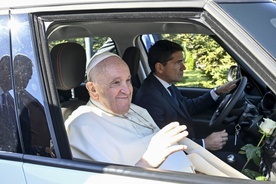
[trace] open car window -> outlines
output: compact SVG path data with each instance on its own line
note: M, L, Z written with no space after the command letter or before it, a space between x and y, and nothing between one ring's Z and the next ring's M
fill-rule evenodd
M211 88L222 85L228 81L228 73L230 68L237 65L237 63L217 41L213 39L211 35L195 34L190 34L181 33L177 34L161 34L154 37L153 34L146 35L142 35L142 39L144 46L148 49L152 45L158 40L163 39L169 40L177 43L184 48L183 55L185 59L184 64L186 68L183 77L182 81L176 83L176 86L183 87Z

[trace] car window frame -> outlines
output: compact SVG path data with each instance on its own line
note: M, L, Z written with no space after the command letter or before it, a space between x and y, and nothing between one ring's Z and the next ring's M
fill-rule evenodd
M39 26L36 27L36 31L38 32L42 35L41 37L37 37L37 42L42 43L46 43L45 41L46 35L44 34L46 33L41 33L41 31L43 32L43 23L40 22L41 21L40 17L35 17L38 19L34 19L39 23ZM54 88L53 81L53 79L51 79L49 86L47 90L48 92L52 92L52 94L54 94L54 97L50 97L54 99L54 104L52 105L56 105L58 104L57 99L57 92L53 89L51 88ZM48 54L44 53L45 54L41 54L41 62L45 61L45 63L49 62L50 59ZM59 111L57 108L55 113L56 117L61 117L60 109ZM42 44L43 45L39 48L41 52L45 48L47 52L47 48L46 46ZM50 75L51 73L50 68L47 68L45 65L45 72L46 70L50 73L45 75L52 76ZM139 168L126 167L122 166L122 168L130 169L137 169ZM140 173L141 175L141 172L134 172L134 174L138 174L135 176L139 176ZM100 162L96 162L94 163L96 166L101 164ZM84 166L83 163L80 163L81 168L82 167ZM231 183L234 181L232 177L231 179ZM63 156L61 153L61 158L63 158ZM114 171L120 171L115 169L114 169ZM55 117L55 116L52 116L52 118ZM204 180L200 180L198 181L202 181ZM236 180L239 181L240 183L240 180ZM57 114L60 113L60 115ZM115 173L113 172L112 172L113 174ZM226 182L225 179L224 182ZM206 181L207 183L209 182L207 181ZM49 101L51 101L50 99ZM161 171L160 173L162 173ZM182 179L181 181L183 181ZM61 127L61 124L60 125ZM179 179L180 181L180 178ZM53 92L54 91L54 93Z

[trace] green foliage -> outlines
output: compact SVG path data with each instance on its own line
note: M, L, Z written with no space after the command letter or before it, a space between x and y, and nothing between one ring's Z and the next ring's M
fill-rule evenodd
M176 86L180 86L195 87L211 87L210 82L211 81L208 81L204 73L200 69L196 69L194 70L186 70L184 71L184 75L182 81L177 83Z
M247 144L240 149L243 150L238 153L242 154L246 154L247 160L251 160L252 159L256 165L259 165L260 163L261 152L261 148L257 146L253 146L252 144Z
M259 166L261 161L262 149L261 151L262 146L261 145L263 142L264 138L269 138L270 134L271 135L274 130L276 126L276 122L272 121L269 121L269 118L268 121L263 122L259 127L260 128L259 131L262 135L263 134L257 146L255 146L251 144L247 144L243 146L239 152L239 154L245 154L247 158L247 160L245 164L242 169L242 173L249 177L249 178L262 181L267 181L268 178L264 176L260 173L246 168L248 164L252 159L256 165Z
M50 51L55 45L62 43L73 42L78 43L85 48L85 38L69 38L71 39L62 40L58 40L49 42L49 47ZM94 53L98 50L99 50L102 45L107 41L108 37L93 37L95 38L91 39L93 52Z
M187 70L192 70L196 68L200 68L205 76L203 77L208 81L205 83L199 82L205 87L212 87L223 84L223 83L227 82L227 74L229 69L231 65L236 65L236 63L226 51L211 37L207 35L195 34L163 34L163 39L167 39L177 43L181 45L184 49L186 57L186 66Z
M196 65L195 66L195 61L191 53L190 52L186 52L186 60L185 65L187 70L194 70Z
M247 169L244 169L242 172L243 174L247 176L251 179L261 180L264 181L268 180L259 173L255 171ZM257 179L258 178L260 179Z
M98 51L108 39L108 37L94 37L92 41L93 41L93 51L94 53Z
M85 43L84 38L69 38L71 39L62 40L58 40L49 42L49 49L51 50L54 46L62 43L73 42L79 43L81 45L85 48Z
M245 168L252 159L257 166L260 164L261 158L261 148L259 146L255 146L251 144L247 144L241 148L241 151L239 151L239 154L245 154L247 158L247 162L245 164L242 169L242 173L249 177L249 178L259 180L268 180L258 172ZM262 142L262 141L263 140L259 141Z

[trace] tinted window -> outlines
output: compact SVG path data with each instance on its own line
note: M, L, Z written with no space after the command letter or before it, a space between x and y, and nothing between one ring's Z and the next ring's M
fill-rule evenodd
M276 41L275 43L276 37L276 4L271 2L272 3L248 3L240 4L242 3L236 4L221 4L224 10L228 12L232 16L233 16L236 21L250 34L276 59Z
M15 96L17 102L18 112L22 133L24 144L24 152L29 154L40 155L47 155L44 151L46 147L50 147L50 136L45 113L44 108L44 102L40 84L42 80L39 75L39 67L37 59L34 51L35 47L32 36L32 31L30 26L29 19L28 15L13 15L12 27L11 31L12 39L12 45L14 72Z
M0 52L0 151L19 152L20 150L17 127L15 112L14 100L13 96L11 72L11 62L10 51L9 32L8 23L9 21L8 16L2 15L4 16L0 16L0 43L1 47Z

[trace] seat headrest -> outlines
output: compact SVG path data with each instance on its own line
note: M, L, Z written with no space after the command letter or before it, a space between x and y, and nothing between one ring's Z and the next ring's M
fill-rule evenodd
M137 47L131 46L127 48L124 53L122 58L127 64L129 66L130 72L132 76L136 76L138 72L140 57L140 51Z
M51 51L51 56L56 83L58 89L63 90L68 90L74 88L78 86L84 81L86 64L86 54L84 48L80 45L76 43L63 43L61 44L55 45Z

